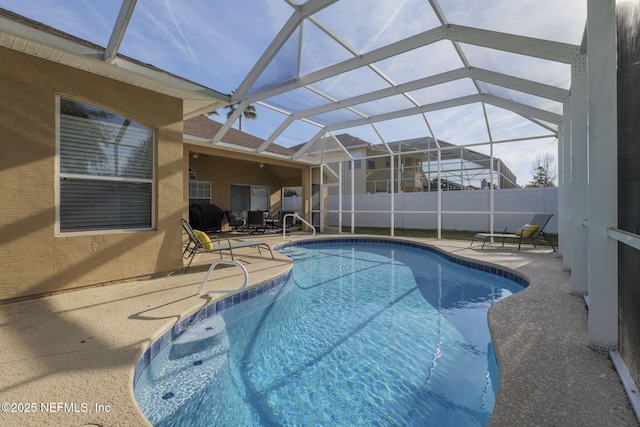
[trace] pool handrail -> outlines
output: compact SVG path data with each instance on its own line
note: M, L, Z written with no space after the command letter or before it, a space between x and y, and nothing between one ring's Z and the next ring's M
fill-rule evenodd
M201 295L204 288L211 275L216 267L220 264L235 265L241 268L243 272L244 276L244 281L243 285L239 288L235 289L224 289L218 290L212 289L207 292L208 295L212 293L231 293L235 294L243 291L246 287L248 283L248 272L243 264L237 261L233 260L215 260L211 265L207 273L204 278L198 291L198 294Z
M298 219L312 229L312 237L315 236L316 232L316 228L311 224L302 218L298 213L294 212L295 213L289 213L284 215L283 220L283 224L286 224L286 218L291 216L295 219ZM286 240L286 227L283 227L283 240Z

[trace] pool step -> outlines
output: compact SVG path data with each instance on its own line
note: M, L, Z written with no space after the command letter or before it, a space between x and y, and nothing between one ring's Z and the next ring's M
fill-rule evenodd
M162 366L163 374L159 380L153 379L152 369L145 369L138 381L135 392L138 402L153 402L146 416L154 425L172 416L177 410L194 396L199 393L227 366L230 343L226 331L226 325L222 316L213 316L204 321L193 326L174 339L168 353L163 356L159 354L157 358L166 358Z
M187 330L173 340L169 352L169 359L174 360L188 356L205 350L209 348L220 346L226 338L225 329L225 322L221 316L217 316L210 318L212 320L203 328L199 327Z
M307 248L299 247L294 246L294 247L285 248L282 252L283 254L288 256L294 259L303 259L311 257L311 253Z

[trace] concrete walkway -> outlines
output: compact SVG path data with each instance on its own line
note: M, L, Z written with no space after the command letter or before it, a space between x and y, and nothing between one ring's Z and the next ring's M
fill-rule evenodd
M13 303L0 305L0 403L5 402L0 413L0 426L135 426L148 424L135 402L132 387L135 366L141 355L159 336L185 317L210 303L213 299L195 295L208 266L216 257L200 255L186 275L181 272L154 279L115 284ZM463 241L412 239L435 245L455 255L495 263L520 272L531 280L529 288L493 306L489 314L489 321L500 366L499 394L491 426L637 426L638 422L609 358L587 348L587 314L582 298L570 295L570 275L561 269L561 260L548 249L524 249L519 252L512 247L487 246L484 251ZM277 254L275 261L249 247L233 252L246 266L253 285L284 274L292 265L289 259ZM216 270L210 286L240 286L242 279L239 269L231 266ZM281 236L259 237L272 245L282 242Z

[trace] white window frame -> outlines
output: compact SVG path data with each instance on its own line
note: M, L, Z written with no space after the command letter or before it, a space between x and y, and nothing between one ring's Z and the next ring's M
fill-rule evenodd
M210 181L203 181L195 179L189 179L189 200L194 199L207 199L209 204L211 202L212 190L211 192L212 184Z
M354 170L358 170L362 169L362 152L360 151L355 151L350 153L353 158L353 168ZM351 162L347 162L348 167L348 171L352 169L352 164Z
M156 226L156 154L156 135L154 129L121 114L94 103L76 99L66 96L56 95L55 102L56 126L56 144L54 177L55 205L55 234L64 236L75 235L85 235L129 232L154 230ZM150 130L152 143L151 151L150 168L151 178L141 178L93 175L89 174L66 173L61 171L61 99L65 99L86 104L101 110L126 118L139 125ZM150 227L144 227L107 228L97 227L90 229L70 231L61 230L61 182L65 179L118 182L125 183L143 183L150 184L151 191L150 198Z

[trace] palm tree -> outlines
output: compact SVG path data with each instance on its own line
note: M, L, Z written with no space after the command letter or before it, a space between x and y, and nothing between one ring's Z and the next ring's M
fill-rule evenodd
M242 117L249 120L253 120L257 119L257 114L255 106L251 105L248 105L239 117L239 130L242 131ZM232 114L236 111L238 104L232 104L225 107L228 111L227 114L227 119L230 118Z
M239 130L242 131L242 118L253 120L257 119L257 113L256 108L252 105L248 105L242 113L239 118ZM237 104L232 104L225 107L228 111L226 116L228 120L236 110L239 103L235 103ZM206 116L214 115L218 116L220 115L217 110L216 110L203 114ZM232 93L236 92L234 90Z

